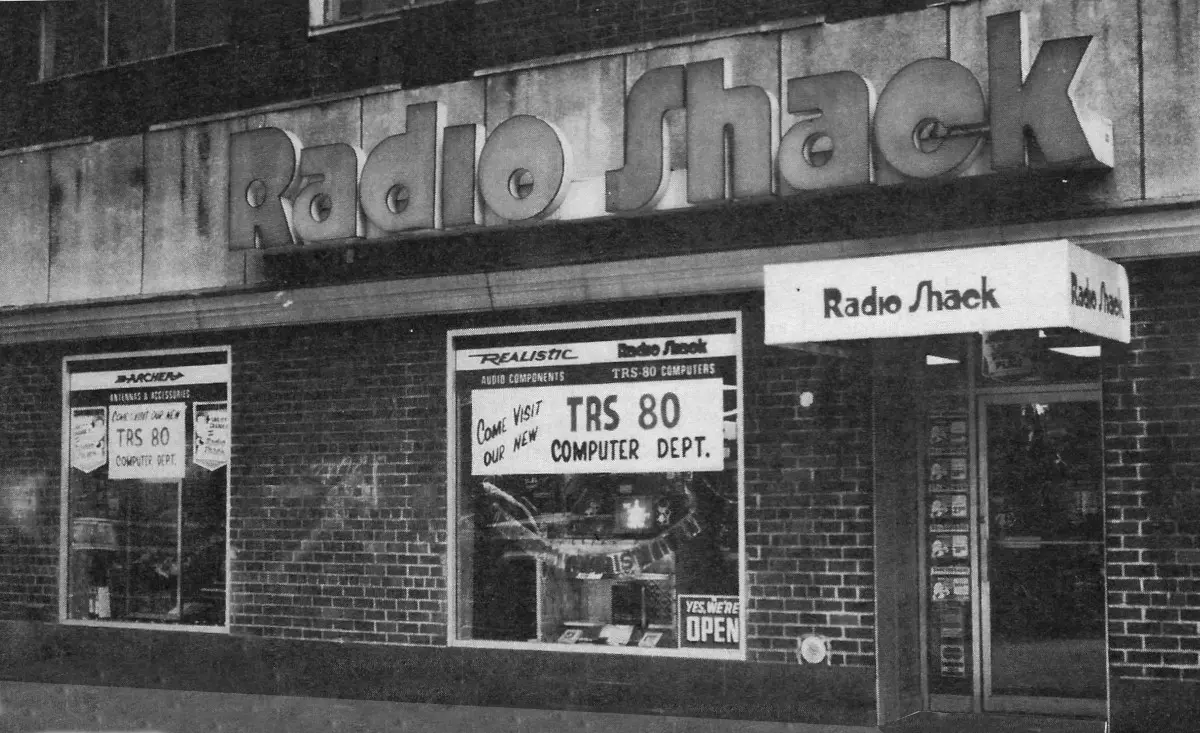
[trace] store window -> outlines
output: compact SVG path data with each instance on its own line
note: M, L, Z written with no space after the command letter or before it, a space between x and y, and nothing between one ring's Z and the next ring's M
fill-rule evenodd
M363 23L391 19L413 8L447 3L451 0L310 0L310 25L314 28L335 28L340 25L359 25Z
M69 2L47 2L42 14L42 79L48 79L221 44L229 41L229 13L224 0L73 0Z
M231 433L229 352L227 348L71 357L64 360L63 477L60 618L66 622L182 626L220 630L227 625L227 535Z
M741 452L741 333L738 313L700 316L461 331L449 335L452 467L456 498L451 507L456 592L451 637L456 644L533 645L549 649L731 657L744 657L743 489Z

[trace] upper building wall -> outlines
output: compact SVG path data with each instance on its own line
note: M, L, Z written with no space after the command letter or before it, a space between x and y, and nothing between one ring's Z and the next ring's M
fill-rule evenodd
M176 48L192 48L185 52L39 81L42 49L39 39L44 3L0 3L0 149L86 136L113 137L132 134L166 121L212 115L281 102L386 85L413 88L468 78L472 71L532 59L748 26L814 14L837 20L925 6L923 0L641 0L635 3L597 0L563 3L556 0L422 0L412 3L393 3L402 10L361 20L323 25L317 0L187 0L186 11L177 21ZM86 66L68 54L71 72ZM143 31L161 30L163 25L149 22ZM80 7L105 0L79 0ZM124 45L113 57L129 56ZM354 4L379 8L386 3ZM142 50L151 55L161 50L156 47ZM352 6L324 0L329 6Z
M237 180L231 185L231 140L244 131L276 127L294 135L305 148L345 143L369 155L387 138L404 134L418 104L438 103L438 142L477 124L475 155L539 149L547 139L567 152L561 195L532 214L496 192L471 192L477 178L445 161L470 141L460 136L443 151L434 224L396 233L367 220L359 234L403 254L411 268L403 274L452 274L575 263L594 256L626 257L690 252L691 243L564 242L551 231L495 257L477 243L539 219L606 221L687 208L715 211L697 182L723 191L720 129L733 126L730 198L782 202L790 233L803 220L808 228L790 242L872 236L864 210L898 230L996 224L1132 209L1145 202L1194 198L1199 191L1200 125L1179 111L1200 105L1181 83L1151 82L1138 61L1153 58L1171 70L1158 76L1194 78L1196 70L1187 53L1166 54L1165 44L1197 45L1196 3L1177 23L1146 15L1139 24L1169 26L1173 32L1143 36L1139 50L1137 5L1116 0L1069 4L986 0L831 23L805 17L745 32L597 52L486 71L471 79L394 91L373 91L325 102L302 101L264 111L159 125L148 131L92 142L0 154L0 186L6 187L6 226L0 232L0 306L22 306L246 287L264 282L262 250L301 251L314 242L288 237L247 245L247 231L229 216L245 209ZM962 164L915 171L880 143L881 118L898 120L944 102L970 107L976 81L980 103L993 103L962 123L995 123L997 113L1021 107L1045 136L1076 125L1112 134L1090 153L1106 159L1099 171L1076 177L1079 161L1058 161L1065 185L1022 168L999 175L988 135L943 140L944 148L966 145ZM815 182L816 193L800 195L785 168L806 154L799 143L820 130L801 94L842 93L851 86L790 88L795 79L850 71L864 79L876 104L873 128L866 114L850 114L833 138L835 157L861 153L869 178ZM989 88L989 75L1007 63L1045 71L1050 57L1072 59L1066 38L1092 37L1074 84L1074 112L1062 102L1001 95ZM636 85L656 68L675 81L650 84L650 125L665 110L667 172L655 198L620 202L613 180L630 172L639 150L654 140L638 127ZM967 76L941 78L946 66L897 75L916 60L950 58ZM973 217L930 223L947 198L971 202ZM538 123L517 130L506 145L495 141L501 124L521 117ZM699 246L720 249L762 245L748 236ZM858 104L828 96L826 118ZM687 114L711 130L689 142ZM493 174L529 164L500 157ZM1019 9L1024 31L998 24ZM684 85L686 94L670 102L670 84ZM472 166L469 152L450 161ZM1054 91L1054 82L1026 85ZM460 205L449 215L447 200Z
M163 122L201 117L383 85L420 86L469 77L476 64L470 45L462 42L474 29L473 4L460 0L413 8L394 20L310 36L307 2L292 0L192 0L225 5L230 20L224 42L166 56L41 79L40 17L46 3L4 3L0 10L0 149L88 137L97 139L133 135Z

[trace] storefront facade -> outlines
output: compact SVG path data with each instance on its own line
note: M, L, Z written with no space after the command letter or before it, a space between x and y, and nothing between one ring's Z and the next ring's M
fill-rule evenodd
M1124 3L1016 3L987 0L835 23L802 17L745 29L508 65L434 87L373 90L157 125L137 135L0 152L0 183L11 206L0 240L3 448L3 678L14 683L120 687L668 716L873 728L942 715L1041 715L1115 731L1183 729L1200 696L1200 501L1192 484L1195 339L1199 133L1178 120L1196 101L1149 69L1195 74L1153 31L1194 49L1200 22Z

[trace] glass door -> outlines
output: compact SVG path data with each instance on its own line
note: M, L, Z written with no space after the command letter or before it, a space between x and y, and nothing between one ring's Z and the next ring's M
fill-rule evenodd
M1018 391L980 396L978 404L979 444L981 615L982 703L985 710L1088 716L1105 716L1106 664L1101 416L1098 390L1042 392Z

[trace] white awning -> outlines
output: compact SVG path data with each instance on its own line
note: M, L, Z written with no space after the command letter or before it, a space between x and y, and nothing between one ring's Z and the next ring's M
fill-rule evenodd
M1130 341L1129 288L1124 267L1063 240L764 266L766 344L785 344L953 333L1067 327L1125 343Z

